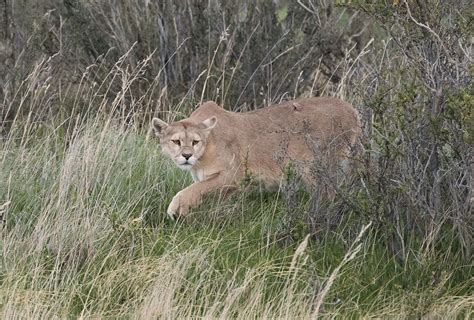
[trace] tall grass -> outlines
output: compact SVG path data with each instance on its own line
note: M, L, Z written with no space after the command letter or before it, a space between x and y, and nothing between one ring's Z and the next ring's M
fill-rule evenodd
M184 224L165 224L164 210L174 193L186 183L183 174L172 169L160 156L156 141L147 140L144 133L133 127L125 127L110 120L97 118L75 129L67 145L55 127L36 132L26 146L7 140L2 151L2 173L9 173L1 183L2 198L12 201L3 207L4 224L2 234L2 312L4 318L32 317L39 318L64 317L72 315L89 317L104 316L127 316L151 318L158 316L178 318L200 315L212 317L225 317L233 315L243 318L260 315L289 317L310 315L311 301L307 297L310 287L303 283L295 286L299 269L303 265L299 260L304 250L299 250L289 267L287 262L291 257L291 250L277 249L283 256L269 255L272 245L261 248L257 237L246 239L245 233L239 233L238 247L234 234L229 237L225 229L211 223L203 231ZM230 242L232 252L225 258L219 256L218 248L223 240ZM225 259L246 260L253 255L258 256L252 266ZM226 268L218 264L229 264Z
M31 10L13 13L29 15L41 22L30 37L18 37L27 44L8 59L12 64L2 82L2 134L0 140L0 211L1 219L0 312L2 318L200 318L281 318L350 317L381 318L430 317L471 318L473 311L473 269L470 253L472 233L472 188L472 146L468 144L471 94L467 72L470 59L469 50L459 51L455 66L447 71L438 63L434 69L417 68L437 38L401 48L419 56L420 62L393 44L417 38L417 24L400 25L413 33L411 38L397 38L398 34L384 34L384 40L348 41L344 30L357 15L355 11L319 10L315 0L278 8L278 23L271 19L274 4L262 2L267 11L250 9L242 16L232 15L232 23L212 24L215 13L233 13L232 8L210 3L210 8L162 5L121 5L111 11L112 2L85 1L61 3L62 9L39 17ZM243 186L240 192L226 201L210 196L191 216L177 222L167 221L165 211L173 195L191 182L190 177L175 168L159 151L158 141L148 135L148 120L154 113L170 121L187 116L200 99L213 98L229 109L245 110L288 98L320 94L341 97L353 103L362 114L364 129L363 150L354 186L340 188L334 202L327 205L327 199L293 190L264 191L258 186ZM452 76L444 99L434 99L424 80L443 71ZM331 228L320 221L323 216L339 215L341 221ZM437 29L445 42L451 40L448 21ZM422 112L434 105L444 110L432 117ZM316 22L315 30L309 30L304 21ZM86 31L74 27L90 20ZM466 49L465 37L459 37L459 47ZM190 19L191 30L178 21ZM334 54L323 54L327 45ZM43 0L40 7L48 7L49 0ZM152 28L158 20L161 32ZM89 40L77 32L90 33ZM433 166L434 153L440 160ZM140 41L134 38L139 29Z
M317 314L330 317L346 315L372 317L423 315L467 316L472 310L470 266L464 266L456 259L447 261L443 258L409 263L401 268L386 254L375 229L355 237L359 224L345 223L316 242L310 242L307 236L290 245L279 242L278 229L286 210L279 193L262 193L251 189L223 203L210 200L187 219L176 222L165 220L165 210L173 195L191 180L160 155L157 141L147 135L147 129L109 113L99 113L95 116L84 115L65 121L59 116L42 122L34 121L33 108L27 116L15 118L9 135L2 143L0 163L0 192L2 220L1 243L2 252L0 301L2 318L128 317L135 318L286 318L313 319ZM307 202L303 197L294 210L306 210ZM41 91L33 91L32 101L37 101Z

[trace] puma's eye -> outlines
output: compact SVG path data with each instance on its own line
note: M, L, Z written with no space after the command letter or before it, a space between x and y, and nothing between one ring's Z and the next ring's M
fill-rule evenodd
M196 145L201 141L197 140L193 140L192 145L194 146Z
M180 146L180 140L171 140L173 143L179 146Z

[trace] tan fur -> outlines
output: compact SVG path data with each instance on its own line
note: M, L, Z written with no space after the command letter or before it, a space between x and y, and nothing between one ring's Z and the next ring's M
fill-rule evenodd
M160 140L162 151L172 159L183 169L190 169L195 183L176 194L169 206L167 212L171 217L187 214L190 208L197 206L201 201L203 195L213 191L228 193L236 189L248 172L258 180L269 186L279 185L286 165L290 162L297 163L301 170L303 181L307 184L313 183L310 172L310 165L322 157L330 158L330 162L339 163L347 154L349 147L354 144L360 132L360 124L356 111L351 105L336 98L322 97L295 100L245 113L237 113L226 111L213 102L207 102L198 107L189 118L168 125L157 118L153 119L153 127ZM185 159L181 154L192 154L189 165L183 164Z

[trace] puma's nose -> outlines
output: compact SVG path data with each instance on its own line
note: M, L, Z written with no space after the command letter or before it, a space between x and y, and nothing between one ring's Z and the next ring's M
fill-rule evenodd
M193 155L191 154L182 154L183 157L187 160Z

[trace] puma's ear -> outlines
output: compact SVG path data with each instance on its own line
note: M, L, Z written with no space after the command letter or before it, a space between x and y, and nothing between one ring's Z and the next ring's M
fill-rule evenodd
M152 128L156 136L160 137L168 126L168 124L160 119L158 118L153 118L152 121Z
M213 117L207 119L202 122L199 126L201 128L206 130L210 130L214 128L217 123L217 119L214 115Z

